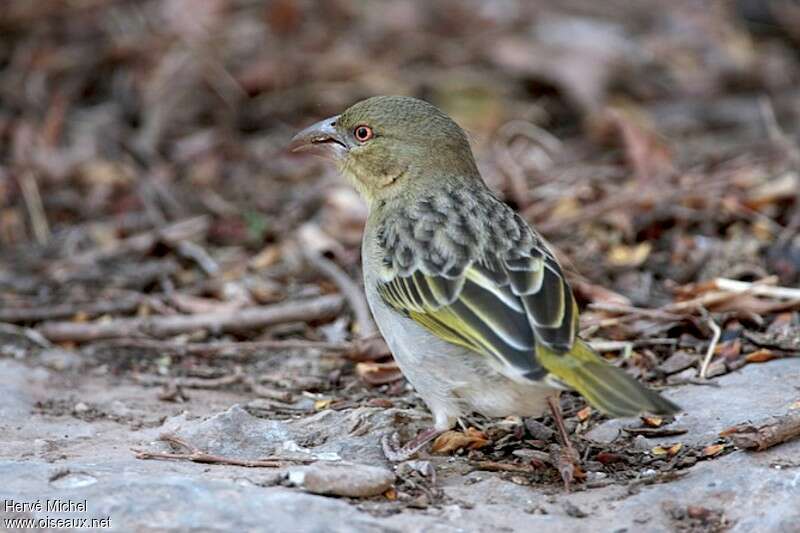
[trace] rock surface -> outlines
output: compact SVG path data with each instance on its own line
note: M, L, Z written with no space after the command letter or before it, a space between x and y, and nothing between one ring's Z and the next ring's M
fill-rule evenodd
M533 487L515 483L513 476L477 470L439 476L437 486L445 493L441 504L422 509L402 505L387 513L383 493L394 479L380 453L379 436L396 426L400 411L366 407L322 411L306 418L271 420L255 417L236 404L243 400L236 393L208 391L187 406L157 403L156 391L114 382L90 386L79 381L59 385L60 401L52 401L55 388L48 373L8 359L0 360L1 394L0 500L31 502L57 499L88 503L86 512L9 511L0 507L0 520L11 516L109 518L113 531L175 529L279 531L527 531L671 531L682 528L698 509L714 514L731 531L794 532L800 522L800 440L759 453L739 452L697 464L675 481L649 485L646 471L640 482L565 493L554 487ZM675 424L689 429L687 434L665 440L702 444L714 440L719 431L733 424L787 411L800 399L800 362L796 358L749 366L715 381L720 387L685 385L666 392L688 410ZM268 455L323 460L312 465L275 469L259 469L175 461L137 460L129 449L170 450L157 436L172 432L206 452L234 457L256 458ZM611 439L625 422L611 421L591 433L592 438ZM441 473L464 459L437 457L432 460ZM87 408L77 415L73 406L83 402ZM361 499L325 497L311 491ZM155 405L168 416L154 416ZM287 477L300 487L287 486ZM644 439L653 445L661 439Z

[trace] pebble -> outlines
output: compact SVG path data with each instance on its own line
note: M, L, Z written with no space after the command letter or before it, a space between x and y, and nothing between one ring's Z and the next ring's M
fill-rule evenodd
M368 497L380 494L391 488L395 478L394 474L387 469L380 467L348 463L339 463L335 464L322 462L318 462L310 465L290 469L288 477L291 484L298 486L309 492L317 494L350 497Z
M529 418L525 420L525 426L533 438L537 440L548 441L555 436L555 431L544 424L532 418Z

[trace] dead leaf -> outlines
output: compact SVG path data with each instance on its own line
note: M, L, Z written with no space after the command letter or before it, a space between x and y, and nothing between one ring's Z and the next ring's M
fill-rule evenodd
M596 460L603 464L611 464L625 461L624 457L618 454L612 452L602 451L597 454Z
M741 353L741 340L737 338L719 344L716 348L715 353L728 360L736 360Z
M465 448L473 450L482 448L490 442L484 433L474 428L470 427L465 432L461 432L452 430L444 432L434 442L432 446L432 452L444 454L453 452L457 450Z
M682 448L682 443L677 443L670 446L657 446L652 449L651 452L654 456L665 456L672 457L676 455Z
M397 500L397 493L396 489L392 488L388 488L383 494L386 499L390 501L394 501Z
M713 457L717 455L722 452L725 448L725 444L715 444L707 446L703 449L702 454L705 457Z
M324 399L320 400L316 400L314 403L314 407L315 411L320 411L326 409L330 406L333 401L332 399Z
M394 361L387 363L361 362L356 364L356 373L362 380L371 385L380 385L397 381L403 378L402 373Z
M778 355L766 348L763 348L756 351L750 353L745 356L745 360L749 363L760 363L769 361L779 357Z
M582 298L592 303L601 303L625 306L629 306L633 304L630 299L623 295L606 288L600 285L591 283L587 281L575 279L570 280L574 292Z
M577 412L577 417L579 421L583 422L585 421L591 416L592 410L590 406L587 406Z
M250 260L249 265L252 268L257 271L265 269L277 263L280 259L282 255L281 248L280 246L272 244L267 246Z
M663 423L663 418L655 416L642 416L641 419L646 426L655 428L660 427Z
M607 256L607 261L611 266L620 267L637 267L643 264L649 256L652 249L651 242L645 241L633 246L619 245L612 247Z

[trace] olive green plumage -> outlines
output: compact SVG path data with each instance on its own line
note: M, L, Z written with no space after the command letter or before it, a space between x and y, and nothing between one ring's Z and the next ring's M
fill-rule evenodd
M676 412L678 407L642 385L621 370L606 363L576 336L579 310L559 264L545 243L519 215L495 197L480 177L466 135L449 117L428 103L413 98L388 96L368 99L298 135L295 146L325 148L370 205L370 213L364 246L365 288L378 324L404 371L433 411L461 410L484 404L474 399L462 406L465 397L473 398L484 374L488 395L497 394L492 388L506 384L515 391L526 383L578 390L596 409L613 416L628 416L646 412L664 414ZM473 370L450 383L437 364L435 353L423 358L412 352L430 350L427 340L442 339L454 347L441 356L441 365L463 364ZM485 411L519 415L506 400L497 400ZM438 376L442 390L436 390L436 380L426 380L425 373ZM449 412L441 417L449 421L454 414Z

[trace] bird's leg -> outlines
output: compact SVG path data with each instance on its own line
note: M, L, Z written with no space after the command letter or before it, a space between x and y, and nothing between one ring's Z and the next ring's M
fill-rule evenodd
M396 432L391 435L384 435L382 439L382 445L384 454L389 461L394 462L401 462L410 459L428 443L442 433L442 431L432 427L422 431L415 437L404 445L400 446L399 436Z
M565 485L565 490L569 491L570 487L570 483L574 480L576 468L580 473L579 466L579 455L573 446L566 429L557 396L549 396L547 399L561 442L562 446L557 462L557 468Z

